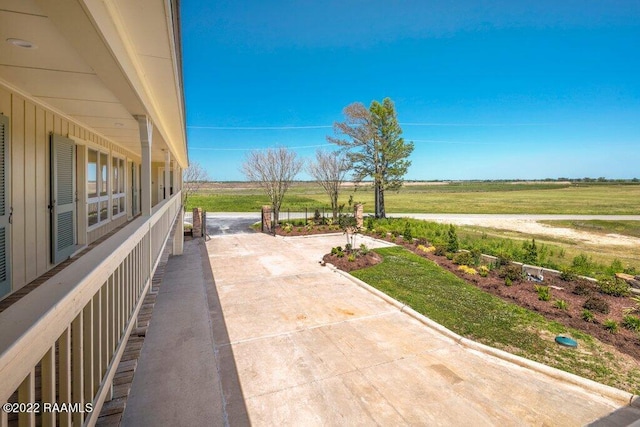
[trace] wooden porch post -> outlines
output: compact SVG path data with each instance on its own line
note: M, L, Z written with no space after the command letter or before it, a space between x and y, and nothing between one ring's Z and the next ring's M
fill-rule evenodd
M170 189L171 191L171 186L170 182L171 174L170 167L171 169L171 155L169 150L165 150L164 153L165 160L164 179L164 200L169 199L171 194Z
M140 134L141 146L142 169L140 190L141 192L141 211L143 216L151 216L151 193L152 189L151 168L151 153L152 141L153 125L148 116L135 116L136 120L138 121Z

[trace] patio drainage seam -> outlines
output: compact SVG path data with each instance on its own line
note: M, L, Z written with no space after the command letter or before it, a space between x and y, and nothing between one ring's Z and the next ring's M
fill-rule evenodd
M398 301L361 280L339 269L330 263L325 264L335 272L347 278L357 285L367 290L430 328L453 340L462 346L500 359L545 375L554 379L578 386L590 391L628 404L640 400L640 396L603 384L596 382L592 380L515 355L502 350L485 345L463 337L414 310L406 305Z

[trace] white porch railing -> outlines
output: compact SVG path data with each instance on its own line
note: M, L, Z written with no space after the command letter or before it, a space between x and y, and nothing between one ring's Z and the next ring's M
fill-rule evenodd
M20 425L94 425L104 401L111 397L113 377L145 295L176 216L181 206L182 196L180 192L153 208L153 216L136 219L112 236L0 314L0 404L5 404L17 390L18 397L19 420ZM55 413L47 409L57 409L54 405L73 404L74 411ZM0 426L5 427L9 421L7 412L0 409ZM36 379L40 379L39 393L36 397Z

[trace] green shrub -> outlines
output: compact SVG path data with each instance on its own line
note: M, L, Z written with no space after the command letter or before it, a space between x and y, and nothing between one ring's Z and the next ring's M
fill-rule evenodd
M370 250L363 242L360 246L360 253L363 255L367 255L370 251Z
M404 241L408 242L412 242L413 240L413 236L410 222L406 222L405 227L403 233L403 237Z
M366 226L369 231L373 230L375 227L374 222L374 218L372 217L368 217L367 219Z
M352 250L352 246L351 243L347 243L345 246L345 250L346 252L350 252Z
M606 301L601 298L596 296L591 296L593 297L588 298L583 305L583 308L605 314L608 314L610 309L609 305Z
M456 253L459 249L459 244L457 235L455 227L452 223L451 225L450 223L447 236L447 251Z
M509 265L511 264L511 259L508 255L504 254L502 254L497 256L495 263L497 267Z
M348 261L350 262L354 262L356 260L356 256L355 253L351 253L348 257Z
M454 264L461 265L475 265L475 261L473 255L469 252L459 252L455 254L454 255L453 260Z
M339 258L343 258L345 255L343 251L341 250L337 252L336 255Z
M593 287L593 285L592 285L587 282L583 280L575 284L573 291L571 292L576 295L585 296L591 295Z
M596 319L595 320L595 316L590 310L584 309L582 312L581 316L584 321L591 323L595 323Z
M603 323L604 328L608 330L610 333L615 334L618 332L619 326L617 322L612 319L606 319Z
M532 239L531 243L526 242L528 241L523 242L524 258L523 256L522 262L529 264L536 264L538 260L538 253L536 244L534 239Z
M505 277L505 286L512 286L513 282L510 277Z
M615 277L612 278L605 278L598 281L598 284L602 293L605 294L618 297L627 296L629 293L629 285L622 279Z
M488 267L483 265L479 267L478 272L481 277L488 277L490 271Z
M535 285L534 288L538 295L538 299L542 301L549 301L551 296L550 289L548 286L539 285Z
M436 245L435 248L434 255L439 256L445 256L447 252L446 247L438 245Z
M577 275L570 269L563 269L560 275L560 279L564 281L573 281L577 279Z
M509 279L513 282L518 281L522 279L522 269L519 265L509 264L501 267L498 273L499 277Z
M622 326L625 328L636 332L640 332L640 317L632 315L626 315L623 317Z
M563 310L568 310L568 303L564 300L558 299L554 302L553 306L556 308Z

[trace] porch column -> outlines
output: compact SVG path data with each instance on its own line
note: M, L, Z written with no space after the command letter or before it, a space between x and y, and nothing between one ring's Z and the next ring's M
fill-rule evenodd
M141 156L142 164L141 179L140 183L141 205L140 209L143 216L151 216L152 201L151 194L152 189L151 168L151 151L152 143L153 125L148 116L134 116L138 122L140 134L141 146Z
M170 176L171 170L170 172L171 163L170 156L170 152L168 149L164 151L165 160L164 179L164 200L169 199L171 194L170 192L171 188L170 181Z
M183 226L184 222L184 209L180 208L176 219L177 225L175 228L175 234L173 240L172 255L183 255L184 230Z
M177 161L173 159L172 163L173 173L172 171L173 177L173 190L172 195L177 193L180 189L178 178L179 165Z

